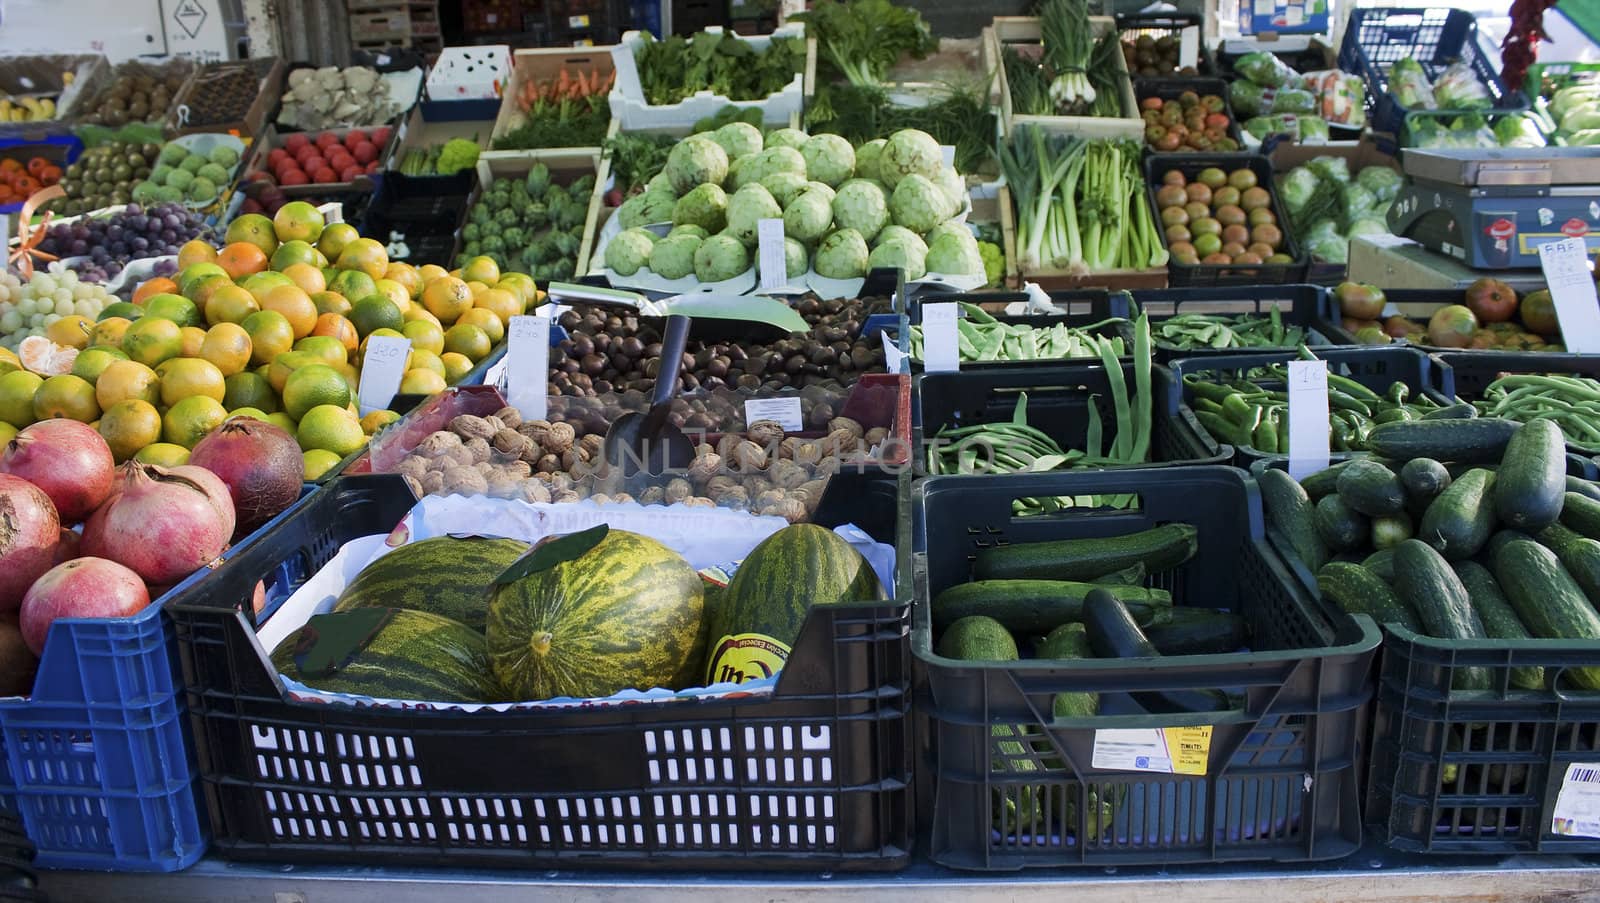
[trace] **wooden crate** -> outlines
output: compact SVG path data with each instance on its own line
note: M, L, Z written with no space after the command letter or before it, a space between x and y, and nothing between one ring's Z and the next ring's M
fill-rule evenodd
M1001 185L996 202L999 206L1004 253L1007 264L1007 285L1016 288L1029 281L1048 291L1088 288L1104 288L1111 291L1168 287L1168 274L1166 267L1139 270L1123 269L1099 272L1077 273L1051 266L1026 267L1021 260L1015 225L1015 213L1009 189Z
M584 48L564 47L522 49L514 51L512 76L502 98L501 107L486 147L491 149L485 152L491 159L503 155L525 155L525 150L493 151L494 142L522 124L526 119L517 102L517 95L526 82L556 77L563 68L574 70L594 70L607 75L614 71L610 45ZM599 153L599 147L578 148Z
M202 66L192 73L178 93L166 122L167 133L174 136L196 133L227 133L243 138L253 138L261 135L267 127L282 95L287 69L286 61L274 57L260 81L260 87L256 98L242 119L233 122L187 125L179 121L180 110L186 106L197 91L204 90L203 78L207 73L215 70L219 66ZM232 67L252 65L255 61L241 61L218 65Z
M1144 128L1125 61L1120 52L1113 55L1113 62L1120 75L1119 84L1123 113L1120 117L1072 116L1038 116L1014 114L1009 87L1005 75L1001 51L1006 45L1038 46L1040 42L1040 25L1037 17L996 16L987 35L990 45L986 60L994 75L1001 113L1000 120L1005 135L1010 136L1017 125L1026 124L1042 126L1061 133L1092 139L1142 139ZM1091 28L1096 38L1115 30L1115 20L1110 17L1090 17Z
M483 193L499 178L522 178L537 163L544 163L550 170L553 182L565 185L589 172L595 174L595 184L588 203L583 234L574 264L574 278L584 275L587 267L587 258L600 225L595 222L599 202L609 175L609 161L602 159L600 148L557 148L516 152L516 156L480 157L476 165L477 181L466 207L468 216ZM458 227L454 257L459 256L463 244L460 227L465 225L466 219Z

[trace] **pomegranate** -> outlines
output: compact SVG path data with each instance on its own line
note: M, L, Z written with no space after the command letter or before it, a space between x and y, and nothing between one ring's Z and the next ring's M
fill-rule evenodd
M81 536L73 530L63 527L60 531L58 540L53 558L53 564L59 564L80 557Z
M44 491L53 503L62 522L69 524L81 521L105 501L111 487L115 465L110 447L96 430L83 423L62 419L52 419L35 423L21 430L0 453L0 473L8 473L30 481Z
M228 488L237 520L233 537L235 541L252 532L297 500L301 490L304 465L302 453L294 437L277 426L247 417L231 418L200 441L193 449L188 464L204 468L217 475Z
M50 624L59 618L83 618L128 617L144 609L151 602L146 586L138 574L118 563L97 557L83 557L53 567L34 583L23 600L20 615L20 626L24 642L36 655L42 653Z
M119 467L111 499L91 515L84 528L81 550L83 555L111 559L129 568L150 584L173 584L214 560L225 548L236 524L227 486L207 469L185 465L169 469L130 461Z
M27 646L22 637L17 613L12 612L0 617L0 696L26 696L31 694L39 659Z
M16 611L31 584L52 566L60 532L60 522L53 505L44 491L22 478L0 473L0 611Z

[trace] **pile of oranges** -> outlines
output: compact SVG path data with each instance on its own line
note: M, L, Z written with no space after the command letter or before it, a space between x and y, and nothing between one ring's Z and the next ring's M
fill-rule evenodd
M62 179L62 169L44 157L35 156L25 163L11 158L0 160L0 204L20 203L42 188L57 184Z

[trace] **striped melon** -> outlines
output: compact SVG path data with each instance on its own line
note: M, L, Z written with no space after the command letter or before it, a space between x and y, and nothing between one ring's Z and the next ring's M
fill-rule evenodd
M392 619L346 664L329 677L303 678L295 664L294 652L304 627L287 637L272 653L271 660L279 672L299 682L320 690L390 699L438 702L495 702L501 697L495 682L482 635L460 623L434 614L418 611L396 610Z
M849 543L832 531L810 523L785 527L762 542L743 560L726 589L718 595L707 615L709 622L705 683L740 682L767 677L781 669L799 635L810 606L883 599L885 595L870 564Z
M701 577L680 555L651 537L613 529L596 546L578 557L496 588L490 600L486 634L493 671L512 701L535 701L561 696L604 697L624 689L678 688L685 678L702 625L703 595Z
M334 612L363 607L386 607L428 612L449 618L483 632L491 583L531 547L527 543L510 539L440 537L413 542L394 550L365 567L346 588L335 604Z

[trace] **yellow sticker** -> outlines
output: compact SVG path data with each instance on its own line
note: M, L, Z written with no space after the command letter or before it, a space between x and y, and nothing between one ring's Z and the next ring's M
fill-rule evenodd
M1092 754L1092 766L1098 769L1147 772L1165 774L1206 775L1213 726L1124 729L1096 729Z
M707 685L726 682L741 683L771 677L783 667L791 651L789 646L769 636L751 633L726 636L717 642L709 652L706 676Z
M1207 767L1212 730L1212 725L1200 726L1163 728L1162 732L1174 774L1204 775Z

